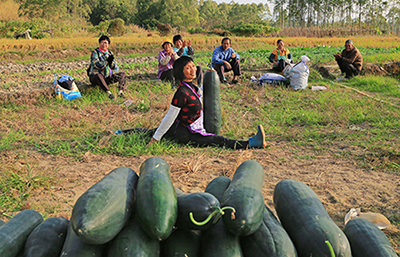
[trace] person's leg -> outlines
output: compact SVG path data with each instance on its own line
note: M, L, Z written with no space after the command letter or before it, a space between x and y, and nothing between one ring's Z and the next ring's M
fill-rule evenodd
M198 85L200 88L203 84L203 72L201 66L196 66L197 70L196 71L196 76Z
M91 83L91 84L99 86L106 92L110 91L109 90L108 83L107 85L106 79L102 74L98 73L99 74L91 75L89 79Z
M241 74L241 72L240 61L236 59L237 60L231 60L230 63L232 67L232 69L234 73L233 81L237 81L238 76L242 75Z
M220 81L221 83L222 81L222 83L226 81L225 78L224 71L225 73L225 66L223 65L215 64L214 70L215 69L219 77Z
M191 133L185 126L177 126L172 128L167 132L165 136L179 143L184 144L193 144L197 146L203 147L212 146L226 147L232 149L246 149L249 145L249 141L245 141L225 138L221 136L215 135L204 136L198 133Z
M356 76L361 72L351 64L347 62L340 59L337 62L342 73L344 73L347 75L344 77L348 78L352 78L350 77Z
M170 82L172 85L174 82L173 71L171 68L170 70L164 71L162 73L160 79L163 81Z
M278 63L278 66L276 68L278 69L275 69L279 72L283 71L286 66L286 64L285 60L281 59L280 59Z
M105 79L107 84L113 84L118 82L119 84L119 89L118 96L122 97L126 97L123 95L123 91L125 91L127 87L126 84L126 75L124 72L121 72L113 74L109 77L108 77Z

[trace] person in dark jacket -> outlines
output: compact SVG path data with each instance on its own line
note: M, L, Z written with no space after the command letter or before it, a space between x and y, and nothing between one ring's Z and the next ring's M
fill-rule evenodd
M114 99L114 96L109 89L109 85L118 82L119 84L119 89L118 96L122 98L126 98L123 93L127 89L126 82L126 74L123 72L119 72L119 68L112 52L108 48L110 44L110 37L104 35L99 38L99 47L92 51L91 55L89 71L89 79L92 84L100 86L105 92L107 92L110 99Z
M343 53L337 53L333 55L335 59L338 64L342 74L345 74L345 79L349 79L360 74L362 69L363 63L363 58L360 52L353 44L352 40L348 39L345 43L345 49L341 52Z

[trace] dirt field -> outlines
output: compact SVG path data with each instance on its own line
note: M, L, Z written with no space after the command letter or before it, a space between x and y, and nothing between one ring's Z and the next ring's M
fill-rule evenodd
M387 217L400 217L400 176L395 174L378 172L357 165L356 161L350 158L338 158L337 150L352 147L347 145L332 145L330 150L321 155L304 148L291 145L285 142L275 141L266 149L261 149L244 151L224 152L214 157L205 157L200 153L195 156L185 158L165 156L161 156L170 166L174 185L186 192L198 192L203 191L208 183L217 176L232 176L237 166L247 159L257 160L263 167L265 171L265 177L263 191L266 205L274 211L272 196L275 185L280 181L286 179L294 179L304 182L315 191L331 216L338 225L343 229L343 220L346 213L352 208L360 208L364 211L370 211L382 213ZM0 166L13 165L20 166L22 170L26 170L27 165L54 177L57 182L49 189L38 188L32 191L25 208L33 208L40 212L49 212L56 216L70 217L73 206L78 197L110 171L121 166L127 166L138 172L141 163L151 156L135 156L127 157L98 155L88 152L79 158L51 156L30 150L19 149L18 151L3 151L0 158ZM0 67L3 75L0 84L12 83L9 87L0 89L1 102L13 101L24 96L20 91L29 87L35 90L36 94L50 94L47 88L51 87L52 75L44 75L35 81L29 71L23 74L10 71L15 67L8 63L3 63ZM398 229L393 225L384 231L390 237L400 238ZM355 148L351 150L355 156L362 154L362 149ZM85 63L73 63L74 69L85 67ZM298 158L298 151L304 156L315 156L315 158L305 159ZM392 242L396 251L400 254L400 245ZM25 65L19 69L29 69ZM7 220L3 215L2 219Z

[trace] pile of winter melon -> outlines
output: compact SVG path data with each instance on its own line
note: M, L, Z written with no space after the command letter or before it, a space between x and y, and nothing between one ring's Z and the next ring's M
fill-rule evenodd
M279 221L264 203L262 192L264 177L264 170L258 162L250 160L243 162L236 170L232 180L226 177L217 177L209 183L205 191L187 194L174 187L171 179L169 165L160 157L152 157L143 162L140 168L140 176L132 169L125 167L115 169L81 195L74 206L70 220L60 217L43 220L42 215L33 210L25 210L17 214L5 224L0 224L0 257L24 256L35 257L69 256L74 257L98 256L121 257L127 256L142 257L167 257L171 256L194 257L234 257L238 256L253 257L297 256L306 257L340 256L385 257L397 256L388 239L374 224L361 218L348 221L343 231L333 222L315 193L304 183L293 180L283 180L276 185L273 198Z

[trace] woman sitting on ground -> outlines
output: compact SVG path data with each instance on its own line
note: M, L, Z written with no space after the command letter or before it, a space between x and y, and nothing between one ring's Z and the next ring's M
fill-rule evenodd
M186 144L190 143L200 147L215 146L226 147L232 149L261 148L266 147L265 134L262 125L259 125L257 134L253 137L245 141L225 138L224 137L206 132L203 125L203 111L202 104L199 93L199 88L192 83L196 76L196 67L193 61L190 57L183 56L176 60L173 66L174 77L181 81L175 93L168 111L158 128L153 130L139 129L134 129L119 131L115 134L134 132L141 132L154 133L150 143L155 143L159 141L164 137L175 141L179 143Z
M274 64L273 65L273 69L278 72L282 72L287 65L286 59L292 59L292 55L288 49L284 47L284 43L282 39L278 39L277 42L277 48L273 50L269 57L269 61Z
M163 81L171 82L172 85L174 85L173 68L174 61L179 58L179 57L174 50L173 52L173 47L172 43L168 40L164 40L161 46L162 46L163 50L158 54L158 78L162 80Z

